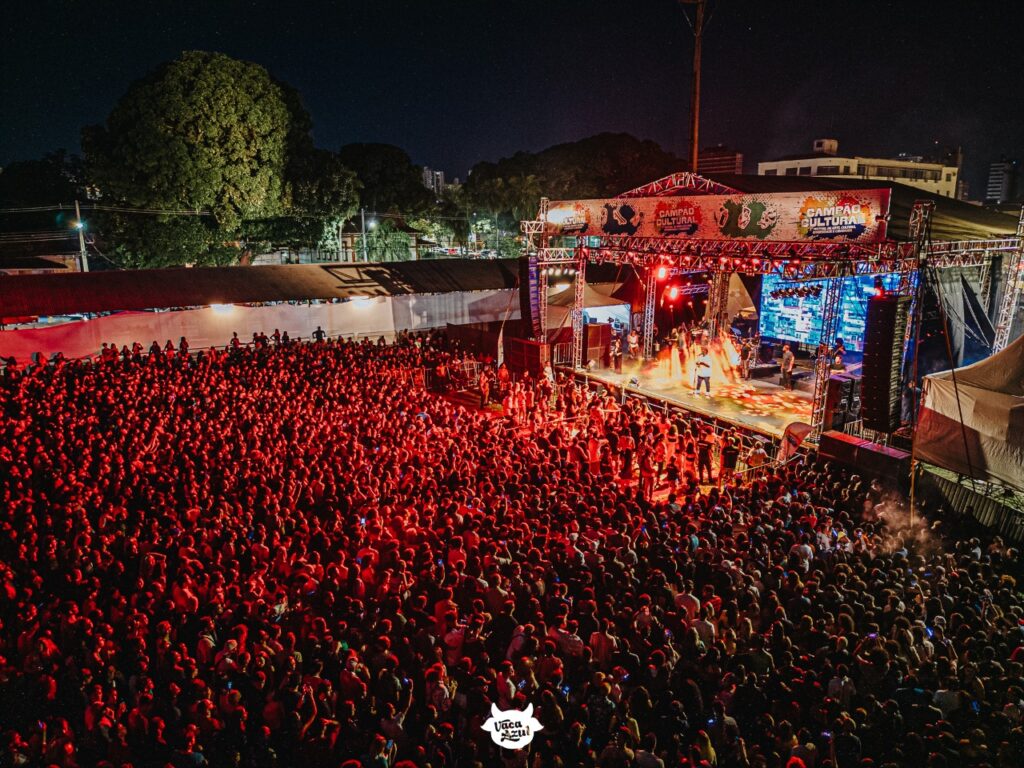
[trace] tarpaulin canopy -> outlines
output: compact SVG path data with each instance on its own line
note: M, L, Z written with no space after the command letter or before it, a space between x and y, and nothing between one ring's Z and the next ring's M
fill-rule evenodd
M1020 337L1005 349L982 361L955 371L947 371L925 377L923 401L915 441L915 457L927 462L977 479L1002 482L1024 491L1024 337Z
M516 288L518 284L516 260L447 259L430 261L359 264L326 264L232 267L186 268L10 276L0 276L0 311L5 316L53 315L73 313L152 309L234 303L321 300Z
M613 294L620 287L620 283L591 284L589 283L585 286L583 308L589 308L628 304L627 300L616 298ZM552 293L548 302L550 306L571 307L575 304L575 293L574 286L570 284L562 290Z

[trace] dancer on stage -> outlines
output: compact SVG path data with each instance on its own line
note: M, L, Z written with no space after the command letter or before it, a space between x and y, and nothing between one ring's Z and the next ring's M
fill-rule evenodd
M711 358L708 347L702 344L700 353L696 359L696 385L694 395L699 394L703 383L707 396L710 396Z

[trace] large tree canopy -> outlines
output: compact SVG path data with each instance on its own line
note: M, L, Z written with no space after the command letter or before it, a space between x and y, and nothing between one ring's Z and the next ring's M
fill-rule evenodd
M242 220L276 215L282 208L292 118L281 88L262 67L220 54L190 51L131 86L109 116L105 126L86 130L82 141L94 180L103 195L137 206L209 209L220 228L235 229Z
M313 148L311 122L297 92L272 78L264 68L217 53L187 52L131 86L103 125L85 129L82 140L91 180L107 203L119 203L129 207L182 210L206 214L198 221L183 223L181 215L147 219L133 214L105 217L103 225L111 250L121 263L134 266L174 263L222 263L250 247L319 246L357 206L358 183L353 173L344 167L336 154Z
M423 186L421 169L413 164L407 153L398 147L386 144L347 144L338 151L342 163L355 172L362 186L361 201L366 208L375 212L396 212L408 217L422 214L430 208L433 201L431 193Z
M625 133L603 133L579 141L554 146L537 153L520 152L496 162L482 162L473 167L465 189L478 206L493 213L508 214L518 220L535 215L541 195L556 199L612 196L683 168L685 163L652 141L642 141Z

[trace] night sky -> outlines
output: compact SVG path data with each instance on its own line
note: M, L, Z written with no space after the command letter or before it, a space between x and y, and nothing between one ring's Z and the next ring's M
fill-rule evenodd
M626 131L686 156L692 35L677 0L432 0L296 1L180 0L169 2L129 0L15 0L5 4L0 52L0 163L37 157L60 146L77 152L80 127L102 121L132 81L186 49L216 50L261 64L299 90L313 117L317 144L332 149L349 142L382 141L405 147L415 161L463 178L473 163L609 131ZM701 144L724 143L744 152L751 173L757 160L808 150L813 137L835 136L842 152L869 154L926 153L936 145L964 145L972 197L981 197L988 163L1004 155L1024 157L1024 55L1019 36L1024 10L1018 0L976 2L745 0L713 0L706 34Z

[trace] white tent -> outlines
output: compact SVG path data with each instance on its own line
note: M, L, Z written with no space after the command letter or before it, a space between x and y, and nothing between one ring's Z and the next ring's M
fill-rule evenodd
M1002 351L982 361L955 371L955 385L952 370L925 377L923 399L915 441L916 458L959 473L988 481L998 481L1024 490L1024 337L1020 337Z

